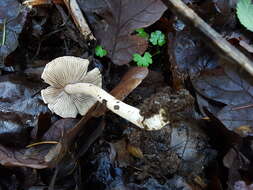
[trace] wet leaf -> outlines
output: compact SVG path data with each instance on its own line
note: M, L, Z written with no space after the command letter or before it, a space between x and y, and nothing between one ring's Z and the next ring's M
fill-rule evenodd
M18 150L10 148L5 147L1 145L0 146L0 164L4 166L10 167L11 166L27 167L39 169L46 168L49 166L44 162L44 157L47 153L49 149L49 148L40 149L36 148L38 149L32 151L28 149L22 149Z
M216 68L218 64L216 56L213 53L209 48L207 48L200 37L195 35L191 32L188 32L184 30L185 31L178 31L175 36L171 37L168 39L168 43L170 58L172 63L172 67L178 72L178 78L184 78L184 76L179 76L182 75L191 75L189 76L194 77L197 75L202 71L206 69L211 69ZM172 74L175 75L175 72Z
M210 100L214 100L223 104L223 107L213 113L227 129L236 133L243 137L248 136L252 136L253 128L253 122L251 117L251 113L253 113L253 87L251 84L251 79L245 80L247 79L246 75L240 74L239 70L235 68L226 66L225 65L224 69L218 69L209 71L203 73L200 77L193 80L193 84L195 88L201 95ZM213 110L208 110L211 112Z
M51 114L49 113L41 113L38 117L38 121L36 126L35 126L31 132L31 137L34 139L40 139L49 128L50 128L51 124Z
M106 0L78 0L79 4L81 8L84 12L94 12L98 13L101 12L105 12L108 7L107 6Z
M240 77L236 71L236 70L227 67L226 66L225 71L222 69L211 70L202 74L199 78L193 80L193 84L195 88L199 93L208 98L228 105L244 105L253 103L253 88L249 82Z
M0 51L0 63L3 64L4 62L5 57L7 56L18 47L18 37L21 32L25 22L27 13L28 13L28 10L23 7L17 0L3 0L5 1L0 1Z
M44 135L42 139L42 140L47 141L60 141L60 140L66 132L75 126L75 125L78 121L78 119L75 119L67 118L65 119L61 119L55 122Z
M108 51L108 55L116 65L121 65L129 63L132 59L132 54L137 53L142 54L146 50L147 46L147 41L144 39L135 35L131 35L131 33L140 28L144 28L152 24L159 19L167 8L160 0L108 0L108 8L107 12L101 15L105 20L106 24L99 24L95 29L95 36L101 41L101 45Z
M10 74L11 75L0 76L0 122L1 126L0 133L0 140L1 144L8 145L24 146L27 142L28 138L28 129L37 126L37 119L40 114L43 113L49 112L48 108L43 102L39 94L36 94L40 91L40 87L42 84L42 82L35 79L26 75Z
M253 184L248 185L243 181L237 181L236 183L235 181L234 188L233 190L253 190Z
M87 168L84 173L85 185L86 186L92 189L98 189L95 187L104 187L100 189L114 189L112 188L114 187L110 185L115 185L119 183L122 183L122 173L121 169L114 166L114 162L116 154L112 146L106 142L102 142L102 144L100 143L101 144L96 143L95 145L91 147L91 151L92 153L85 157L85 167Z
M253 136L253 118L251 117L253 113L253 107L247 107L247 105L241 105L241 107L239 106L227 105L217 113L217 117L227 128L227 129L235 132L241 136L244 137L249 136Z

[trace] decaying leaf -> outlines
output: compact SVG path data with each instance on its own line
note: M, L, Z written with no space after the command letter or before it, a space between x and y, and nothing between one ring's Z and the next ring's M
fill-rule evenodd
M30 149L22 149L18 150L10 148L5 147L1 145L0 146L0 164L5 166L12 167L14 166L35 168L40 169L49 167L48 166L44 161L44 155L45 157L47 153L49 149L49 147L48 146L40 147L40 150L37 146L36 150L32 148Z
M243 181L239 181L235 182L234 186L234 190L253 190L253 184L248 185Z
M141 54L147 49L147 43L146 39L130 34L137 29L146 27L152 24L159 19L167 8L160 0L106 0L108 9L105 13L100 15L104 18L104 24L99 24L95 29L95 36L101 41L101 45L108 51L108 55L116 65L121 65L129 63L132 59L132 54L137 53Z
M208 69L212 69L218 66L217 61L217 60L210 48L208 48L199 36L194 35L194 33L183 30L184 31L177 31L175 35L168 40L169 45L167 46L169 47L168 52L170 56L170 59L172 63L172 67L177 70L180 74L181 75L186 74L184 75L188 74L192 77L196 76L197 74L203 70ZM174 76L177 73L173 73Z
M40 89L41 84L42 85L41 81L25 75L11 74L9 75L1 76L0 79L0 123L1 127L0 134L0 143L6 145L15 145L19 147L26 145L28 138L28 129L37 126L38 116L42 113L50 112L47 107L43 102L40 97L37 93Z
M78 0L80 7L85 13L90 12L97 12L95 13L103 12L107 9L107 5L106 0Z
M0 1L0 63L3 64L4 62L5 57L7 56L18 47L18 37L21 32L26 19L26 16L28 12L28 10L23 7L17 0L3 0L5 1Z
M214 70L209 71L211 72L206 72L201 76L193 81L193 84L195 88L201 94L206 97L213 100L229 105L238 105L249 104L253 102L253 87L245 80L239 76L236 72L231 69L227 67L226 67L224 72L222 69Z
M252 116L253 112L253 107L247 107L246 105L242 105L240 108L239 106L227 105L217 113L217 117L227 128L228 129L235 132L241 136L244 137L249 136L253 136L253 120Z
M225 106L222 109L214 113L213 113L223 124L229 130L233 131L242 136L252 136L253 122L251 116L253 112L253 105L252 107L253 99L253 87L250 81L242 77L235 68L225 66L224 70L222 69L217 69L213 70L203 73L200 77L193 80L193 84L196 90L204 97L221 103Z

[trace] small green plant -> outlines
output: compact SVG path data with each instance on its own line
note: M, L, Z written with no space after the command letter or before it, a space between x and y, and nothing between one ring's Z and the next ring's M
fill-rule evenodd
M241 24L247 28L249 30L253 32L253 3L252 5L251 0L239 0L237 4L237 16Z
M146 32L145 31L143 28L139 28L141 29L136 29L137 35L138 36L143 38L147 38L148 39L149 38L149 34Z
M165 36L161 31L157 30L154 32L152 32L149 40L153 45L163 46L166 42Z
M153 60L152 59L152 55L148 52L144 52L146 53L142 56L139 54L133 54L133 59L137 64L137 66L146 67L148 67L151 63L152 65Z
M105 57L103 56L107 55L107 51L105 49L104 50L102 46L98 45L97 45L95 49L95 52L96 56L101 57Z

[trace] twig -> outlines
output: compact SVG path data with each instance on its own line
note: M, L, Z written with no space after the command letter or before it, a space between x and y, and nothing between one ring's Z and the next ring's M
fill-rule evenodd
M84 37L86 39L91 40L95 40L95 38L92 33L88 25L86 20L83 15L79 6L76 0L63 0L67 7L75 23L78 27L81 33Z
M191 9L184 4L181 0L162 0L164 4L168 6L172 12L173 12L177 15L184 21L192 25L198 29L200 31L211 41L206 44L209 45L216 47L214 48L213 48L219 55L229 61L231 61L236 64L239 65L252 75L253 75L253 64L250 59L243 54L243 53L233 46L228 42L218 33L211 27L202 19Z
M80 8L76 0L27 0L23 2L23 5L30 6L35 6L51 4L52 2L56 4L60 4L63 1L67 7L74 21L84 38L90 40L95 40L95 38L90 29L85 18L84 17Z
M5 45L6 35L6 19L4 19L2 33L2 37L1 46L4 46Z
M32 6L47 5L52 4L51 0L26 0L21 4L28 6ZM57 4L61 4L62 2L62 0L52 0L53 2L53 3Z

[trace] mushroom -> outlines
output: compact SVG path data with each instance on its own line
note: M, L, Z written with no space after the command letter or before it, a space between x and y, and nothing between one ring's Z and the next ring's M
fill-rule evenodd
M149 118L145 118L140 114L140 110L125 103L117 99L102 89L102 77L99 69L95 68L87 73L89 62L89 60L71 56L63 56L65 57L60 57L53 60L46 65L41 78L50 86L41 91L43 101L46 103L51 111L64 118L75 118L78 113L85 115L92 106L98 101L108 108L111 111L141 128L148 130L156 130L160 129L168 123L163 118L162 110L161 112Z

